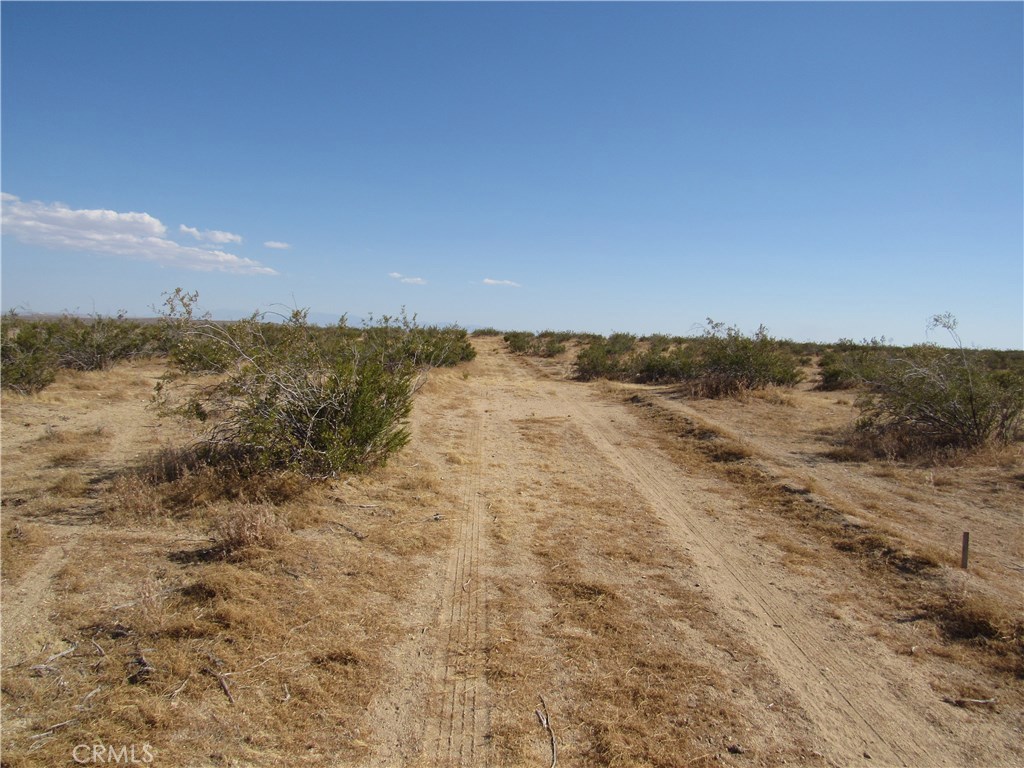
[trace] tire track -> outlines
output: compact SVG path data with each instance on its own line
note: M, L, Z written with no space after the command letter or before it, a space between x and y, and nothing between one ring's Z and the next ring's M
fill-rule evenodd
M433 676L441 681L437 696L440 715L432 734L428 728L428 745L434 766L482 766L488 764L489 692L483 676L487 621L486 582L481 569L482 552L481 531L486 508L483 485L484 414L480 412L473 417L468 442L470 454L462 497L462 517L457 541L450 554L440 615L447 630L447 639Z
M872 669L844 649L831 648L821 641L830 628L805 607L793 604L784 594L765 583L770 578L743 547L730 540L731 532L715 529L716 523L704 516L698 521L691 510L709 506L719 501L712 495L701 491L670 462L650 447L638 449L622 443L623 433L603 420L594 407L577 398L572 399L558 395L579 421L596 450L656 509L684 536L696 561L713 574L715 589L726 606L752 617L768 630L748 634L799 698L843 763L869 755L886 765L921 765L947 762L957 751L935 744L935 733L908 718L905 706L891 693L884 671Z

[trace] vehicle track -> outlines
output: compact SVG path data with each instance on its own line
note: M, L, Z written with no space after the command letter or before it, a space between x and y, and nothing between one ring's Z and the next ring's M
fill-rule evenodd
M428 735L433 766L481 766L487 764L489 724L489 693L483 675L487 621L486 578L481 567L482 554L481 531L486 510L486 501L483 489L483 462L485 414L479 411L472 420L467 445L470 453L461 500L459 531L449 559L440 615L446 628L447 639L433 677L440 680L438 696L440 716L434 726L435 733Z
M903 696L889 684L898 676L885 674L890 664L882 655L875 659L883 668L871 667L860 653L871 651L860 638L837 638L836 629L810 605L795 602L775 581L760 560L751 555L758 549L753 537L744 542L711 515L701 513L725 506L721 498L708 494L650 445L634 444L624 435L621 420L628 418L621 407L595 403L588 398L566 397L560 388L559 395L598 452L686 540L689 553L713 583L720 607L744 624L750 641L769 660L783 682L793 690L817 726L834 759L845 765L870 758L886 765L904 766L956 764L955 745L941 746L933 728L910 717ZM857 647L858 654L836 644L841 641Z

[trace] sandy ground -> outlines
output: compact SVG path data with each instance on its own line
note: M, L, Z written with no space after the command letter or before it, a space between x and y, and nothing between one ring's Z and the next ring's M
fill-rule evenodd
M880 589L861 568L826 548L823 563L792 568L792 549L776 545L781 523L752 509L743 495L717 478L690 474L661 449L637 410L607 391L559 379L556 369L507 355L494 342L483 340L480 357L458 393L436 410L424 407L416 424L450 460L447 481L458 484L464 504L452 512L457 529L445 567L423 584L414 604L436 606L432 614L416 610L407 645L398 649L395 664L398 676L375 702L371 720L377 724L375 764L482 765L493 761L493 713L511 693L486 675L486 649L495 639L495 603L506 562L515 561L530 583L518 597L519 642L560 653L549 638L529 638L558 623L559 605L540 589L544 571L559 567L559 551L514 548L543 534L543 515L530 514L538 505L574 527L579 541L602 534L592 498L557 492L562 478L601 477L600 504L631 511L629 536L657 540L672 553L660 576L697 595L680 615L659 615L660 631L684 628L673 641L685 646L684 653L711 666L726 665L719 686L730 710L729 724L745 725L745 732L708 735L716 759L741 764L795 761L831 765L1013 765L1022 760L1020 699L997 713L964 710L943 702L938 683L949 671L918 656L898 654L876 628L894 622L891 605L877 598ZM759 454L777 457L779 482L810 482L841 499L873 499L863 517L890 522L882 506L901 491L897 479L870 477L842 465L788 460L805 449L795 429L772 442L772 425L757 417L761 403L714 403L703 409L674 401L666 392L664 404L741 434ZM949 546L965 517L990 520L987 548L976 556L981 570L1020 563L1020 518L1008 498L971 504L958 497L947 521L901 513L894 526L911 539ZM576 690L573 667L555 663L538 691L561 704L551 715L561 739L560 760L595 761L593 748L565 715L585 707L586 692ZM512 542L498 531L503 516L518 516L522 530ZM631 567L607 556L586 565L592 574ZM1015 569L1005 568L999 590L1020 590ZM727 639L734 649L721 653Z
M312 752L296 764L414 766L552 765L612 765L1024 766L1024 696L1019 678L987 669L977 655L950 645L914 613L921 597L942 588L984 594L1022 613L1021 469L911 469L881 464L860 465L826 460L827 432L847 422L852 412L841 396L803 391L785 395L795 403L684 401L663 390L568 381L564 365L513 357L498 339L481 338L474 363L434 373L417 396L410 447L400 460L436 488L397 508L431 544L407 556L393 546L386 561L396 585L348 606L348 615L385 611L367 626L380 626L380 675L359 681L368 706L338 728L354 735L344 758ZM127 372L124 398L76 397L74 405L16 400L3 413L5 525L41 483L18 453L54 428L82 432L104 426L103 462L80 470L98 476L161 442L157 419L134 399L159 371ZM69 632L50 623L51 607L62 591L58 570L88 538L78 532L95 498L33 514L34 530L44 531L26 568L3 578L4 668L41 661L68 648ZM910 546L936 552L940 564L926 581L836 549L818 528L781 513L780 487ZM704 427L743 449L740 464L756 470L758 482L697 457L675 418ZM381 478L338 487L365 491L374 508L389 503L386 471ZM960 530L968 524L977 545L970 573L956 570ZM244 758L198 761L190 764L274 765L283 757L250 749ZM332 539L370 559L375 528L367 540ZM246 709L244 697L232 709L212 681L208 692L224 713ZM124 529L120 541L181 534ZM4 732L30 727L5 706ZM311 552L323 532L311 529L301 533ZM955 705L958 698L992 701L984 705ZM51 425L38 419L45 413L61 413ZM231 724L242 740L244 719Z

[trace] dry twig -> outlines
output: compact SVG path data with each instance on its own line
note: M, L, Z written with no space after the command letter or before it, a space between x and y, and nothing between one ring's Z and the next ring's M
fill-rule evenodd
M996 703L997 698L983 699L962 698L942 697L944 702L960 707L965 707L970 704L985 705L990 705Z
M542 705L542 709L534 710L540 723L549 734L552 756L550 768L556 768L557 764L557 751L556 738L550 723L550 719L544 698L539 696Z
M73 643L71 647L59 653L52 655L48 658L46 660L45 664L49 664L51 662L68 655L74 652L78 647L78 643Z
M223 674L219 673L212 669L207 667L203 671L215 677L218 681L222 689L229 700L233 704L237 703L227 683Z

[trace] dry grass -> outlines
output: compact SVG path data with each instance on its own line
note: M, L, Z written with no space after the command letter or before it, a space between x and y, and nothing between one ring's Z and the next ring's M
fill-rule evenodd
M89 488L88 484L84 476L80 472L74 471L70 471L62 474L54 484L50 487L50 491L58 496L76 498L86 495Z
M752 507L769 515L787 520L789 525L830 543L833 549L855 557L878 592L878 599L892 603L910 599L918 605L922 617L934 625L942 642L960 645L964 662L984 672L1019 677L1024 666L1024 645L1021 641L1022 623L1011 607L989 597L964 598L942 565L953 565L951 555L938 553L928 546L911 546L892 531L852 520L850 509L833 499L828 499L809 489L778 481L744 445L703 424L661 406L651 397L634 395L627 399L649 417L666 452L694 472L710 473L730 482L744 493ZM887 477L902 477L908 470L892 463L872 466Z
M580 461L573 476L541 471L551 452L569 455L583 442L575 427L562 418L533 417L515 422L522 439L532 444L536 471L521 466L514 474L532 478L512 506L495 502L494 540L498 544L496 598L489 622L493 643L487 654L487 676L497 704L491 718L501 765L543 764L549 757L546 734L531 714L544 695L559 742L559 755L567 764L651 766L700 765L718 758L737 742L760 763L773 764L778 747L766 733L752 734L734 699L757 695L762 672L749 651L718 623L687 570L686 557L666 543L669 539L653 512L603 473L600 462ZM731 678L722 659L747 659L743 681ZM712 655L694 653L697 647L716 649Z
M52 537L40 526L31 522L13 521L8 513L3 521L0 557L2 580L8 584L16 584L28 570L32 568L40 554L52 543Z
M396 640L399 601L415 587L431 557L445 541L446 492L430 462L400 457L386 471L316 487L294 475L215 471L185 447L154 449L152 418L143 408L154 367L143 363L146 377L120 372L62 378L45 396L19 399L12 422L5 395L4 446L20 446L16 461L4 460L3 574L5 585L17 583L51 545L49 521L79 525L66 543L53 580L45 579L48 645L24 647L16 657L9 641L4 648L4 766L66 764L77 743L149 744L156 765L277 765L296 760L347 764L366 756L362 718L381 681L386 655ZM42 608L4 590L4 625L23 615L29 623ZM44 433L42 425L56 422L54 406L69 418ZM102 418L117 426L99 431L88 424ZM89 516L70 514L87 501Z
M225 556L232 559L243 559L253 556L254 551L275 549L283 542L288 528L273 506L262 504L235 504L222 511L215 520L213 528L213 537L214 546L220 549Z

